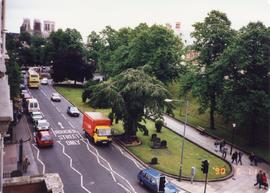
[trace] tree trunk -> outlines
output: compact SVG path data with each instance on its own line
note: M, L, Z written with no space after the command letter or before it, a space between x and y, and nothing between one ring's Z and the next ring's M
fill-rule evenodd
M251 127L249 129L249 145L252 147L256 146L255 145L255 136L256 138L255 134L256 135L255 131L256 127L254 121L251 120L251 124L250 125Z
M214 130L216 129L215 127L215 123L214 116L216 103L215 99L215 95L214 93L211 97L210 106L210 129Z
M76 80L74 80L74 85L76 85Z

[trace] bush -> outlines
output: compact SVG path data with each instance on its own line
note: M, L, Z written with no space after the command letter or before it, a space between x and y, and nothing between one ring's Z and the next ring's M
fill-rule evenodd
M164 123L163 122L162 120L157 120L155 123L156 132L159 133L160 133Z

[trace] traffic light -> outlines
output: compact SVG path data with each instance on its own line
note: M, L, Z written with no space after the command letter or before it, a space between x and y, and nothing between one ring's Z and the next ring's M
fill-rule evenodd
M202 160L201 171L205 174L207 174L208 173L209 165L209 164L208 160L204 160L203 162Z
M165 176L161 176L160 178L159 189L160 192L164 192L165 188L165 184L166 180L165 181Z

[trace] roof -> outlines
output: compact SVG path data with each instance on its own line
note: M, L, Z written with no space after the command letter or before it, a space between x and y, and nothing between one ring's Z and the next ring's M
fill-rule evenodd
M43 130L38 132L43 136L50 136L50 135L49 131L45 131Z
M102 114L103 113L97 112L85 112L86 115L94 119L110 119Z
M147 169L142 170L154 177L160 177L161 173L158 171L154 169L150 168L145 168Z

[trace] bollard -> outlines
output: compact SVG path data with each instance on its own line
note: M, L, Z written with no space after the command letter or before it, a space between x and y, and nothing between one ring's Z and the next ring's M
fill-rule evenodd
M194 176L195 178L196 171L195 167L191 167L191 184L193 184Z

